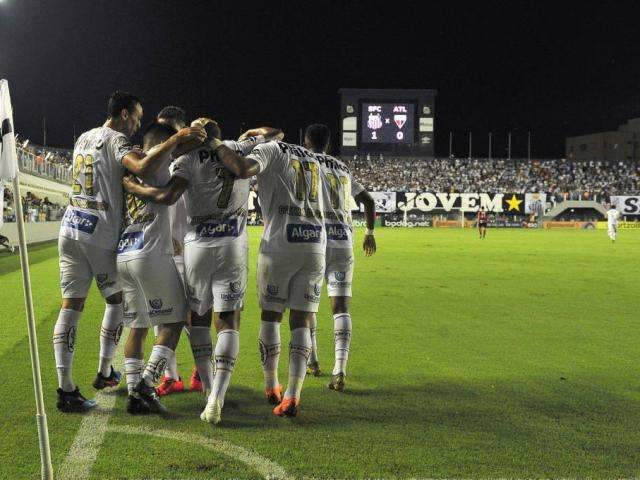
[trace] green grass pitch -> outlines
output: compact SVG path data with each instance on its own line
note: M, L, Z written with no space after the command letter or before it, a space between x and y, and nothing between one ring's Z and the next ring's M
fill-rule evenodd
M204 399L197 394L171 395L165 403L174 414L170 419L130 417L124 411L124 390L120 391L108 426L135 426L219 439L254 452L281 466L290 476L332 478L485 477L636 477L640 475L640 382L638 352L640 343L638 258L640 232L621 231L614 246L603 231L489 230L487 240L479 240L475 231L434 229L378 229L378 254L365 259L358 247L352 313L354 328L345 394L327 390L328 376L306 379L299 419L276 419L263 399L257 339L259 317L255 292L255 267L259 229L251 228L250 284L241 329L241 352L227 397L222 426L215 428L198 420ZM0 479L38 478L39 466L35 411L18 255L0 254ZM91 473L92 478L259 478L257 471L236 458L175 439L107 432ZM34 248L30 254L44 388L54 465L57 470L66 457L83 417L59 414L55 408L56 377L50 340L59 305L57 252L54 244ZM74 375L83 392L92 397L91 381L95 375L102 302L93 288L78 333ZM320 364L329 372L333 353L332 320L325 297L319 315ZM181 339L178 354L181 375L188 377L192 363L188 343ZM280 377L286 380L288 328L284 325Z

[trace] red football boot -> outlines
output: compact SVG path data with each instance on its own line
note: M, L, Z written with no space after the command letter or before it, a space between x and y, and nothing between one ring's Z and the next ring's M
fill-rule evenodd
M190 379L190 388L189 386L190 391L196 391L201 392L203 391L203 387L202 382L199 375L196 367L194 365L193 370Z
M278 416L283 417L296 417L298 413L299 407L299 399L293 397L289 397L291 398L286 398L277 406L273 409L273 413Z
M158 396L165 396L170 394L184 391L184 383L182 379L175 380L164 375L161 379L160 383L156 389Z

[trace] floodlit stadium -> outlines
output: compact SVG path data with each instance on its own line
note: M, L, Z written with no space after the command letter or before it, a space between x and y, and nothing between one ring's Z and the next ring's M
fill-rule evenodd
M636 478L640 473L640 402L637 361L637 253L640 246L640 106L637 77L636 8L557 7L552 13L513 5L497 10L487 7L332 4L245 6L221 3L56 5L0 0L0 327L1 415L0 479L437 478Z

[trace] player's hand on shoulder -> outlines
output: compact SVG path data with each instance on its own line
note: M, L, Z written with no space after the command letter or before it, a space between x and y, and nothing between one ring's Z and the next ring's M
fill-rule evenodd
M371 256L376 252L377 248L377 247L374 235L370 234L365 234L364 240L363 243L363 249L367 257Z
M122 184L125 189L125 190L130 191L139 183L137 179L134 175L130 174L125 174L122 179Z
M204 128L200 126L195 126L193 127L186 127L178 131L175 135L179 144L186 143L192 140L196 140L202 143L206 138L206 132Z

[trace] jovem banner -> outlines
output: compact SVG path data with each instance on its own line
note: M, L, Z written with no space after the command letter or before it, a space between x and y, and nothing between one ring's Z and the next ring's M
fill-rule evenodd
M421 192L402 192L388 191L386 192L372 192L375 201L377 213L430 212L449 212L453 211L476 212L483 206L487 212L513 215L523 215L538 211L546 202L546 194L542 193L443 193ZM257 194L253 190L250 194L248 209L253 211L258 204ZM353 201L352 210L358 210L358 206Z
M396 205L399 212L407 211L434 212L441 211L448 212L458 210L466 212L476 212L483 206L487 212L504 214L523 215L532 209L527 209L526 194L520 193L466 193L396 192ZM539 201L539 197L537 197L531 201Z

